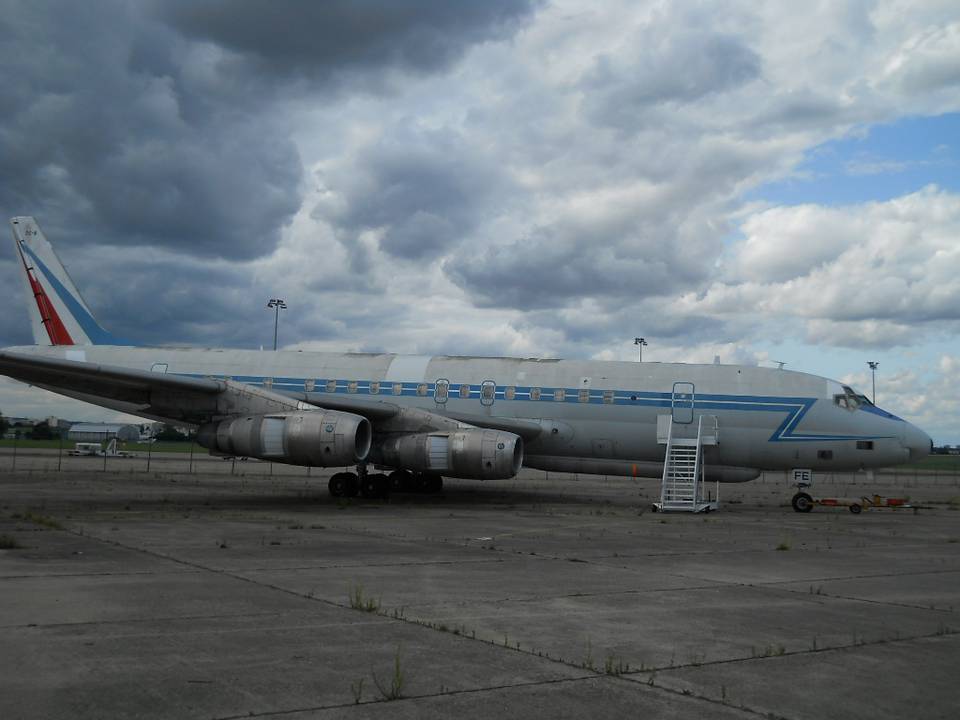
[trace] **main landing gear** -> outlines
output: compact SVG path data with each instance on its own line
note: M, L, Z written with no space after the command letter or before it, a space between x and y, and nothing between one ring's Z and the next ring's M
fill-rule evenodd
M327 487L332 497L356 497L358 494L367 499L386 498L393 492L440 493L443 487L443 478L439 475L397 470L388 475L380 473L368 473L365 465L359 465L357 473L349 472L338 472L331 476Z

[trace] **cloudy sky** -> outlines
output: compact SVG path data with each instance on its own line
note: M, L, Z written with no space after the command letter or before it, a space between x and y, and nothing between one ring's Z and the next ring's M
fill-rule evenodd
M773 364L870 386L866 360L878 360L877 403L916 422L939 442L960 443L960 10L955 2L668 2L337 0L318 3L230 0L51 2L0 0L0 64L5 94L0 124L0 205L8 215L35 214L103 324L116 334L146 343L258 347L272 343L273 319L265 300L281 295L291 307L281 317L280 344L289 348L634 359L634 335L648 339L644 360ZM0 282L8 310L0 315L0 347L33 342L12 251L0 253ZM2 381L0 407L4 413L94 418L105 412Z

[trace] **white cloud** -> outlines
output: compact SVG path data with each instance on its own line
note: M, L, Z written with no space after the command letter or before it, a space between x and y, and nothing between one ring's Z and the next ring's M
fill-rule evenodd
M730 247L724 277L699 296L686 295L682 302L687 311L724 314L755 313L772 320L792 317L806 322L806 340L813 344L881 346L914 342L932 332L956 329L960 316L960 196L932 186L912 194L886 201L834 208L811 205L769 208L743 219L744 238Z

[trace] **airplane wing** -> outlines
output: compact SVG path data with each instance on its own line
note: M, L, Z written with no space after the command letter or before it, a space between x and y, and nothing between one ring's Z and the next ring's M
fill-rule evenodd
M302 401L320 408L348 412L364 416L376 426L378 422L386 421L400 414L401 407L386 400L312 392L296 392L282 391L282 395ZM543 427L539 422L529 419L491 416L454 412L437 409L433 409L422 413L454 420L476 427L508 431L518 435L530 442L543 431Z
M242 412L256 412L253 407L246 408L242 402L225 407L211 401L219 396L232 395L239 396L250 390L266 400L290 398L320 408L357 414L367 418L374 426L391 420L401 414L401 407L386 400L312 392L267 391L231 381L189 377L85 362L42 357L0 351L0 373L20 381L52 390L123 402L157 414L197 423L207 421L215 414L232 414L231 410ZM432 410L419 412L416 428L406 427L409 423L400 417L398 429L402 432L422 429L424 418L429 425L429 416L462 422L476 427L502 430L516 434L529 441L537 437L544 428L534 420Z
M77 361L40 357L0 351L0 374L34 385L56 390L64 390L139 405L149 405L153 390L208 396L222 392L227 385L222 381L187 377Z

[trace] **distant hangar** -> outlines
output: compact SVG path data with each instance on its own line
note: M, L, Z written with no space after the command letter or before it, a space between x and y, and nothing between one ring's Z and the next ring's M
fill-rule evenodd
M138 426L130 424L106 424L78 423L71 426L68 432L68 439L77 442L104 442L115 438L122 442L137 442L140 437L140 430Z

